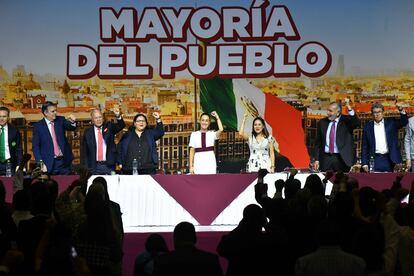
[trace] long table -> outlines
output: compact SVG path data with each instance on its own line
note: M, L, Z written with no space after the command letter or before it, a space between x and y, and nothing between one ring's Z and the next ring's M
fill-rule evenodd
M217 175L158 175L150 176L146 175L134 176L105 176L108 183L108 191L112 200L118 202L121 208L124 227L161 226L173 226L182 221L188 221L196 225L236 225L240 221L243 208L248 204L255 203L254 188L257 178L255 174L219 174Z
M255 203L254 192L254 187L258 177L254 174L218 174L216 175L150 175L128 176L124 175L104 176L108 183L108 190L111 200L120 204L125 228L149 226L173 226L182 221L189 221L196 225L210 226L227 225L237 225L242 217L242 210L249 204ZM380 190L391 187L396 175L392 173L375 173L371 174L349 174L359 180L360 186L371 186L376 189ZM268 195L272 196L275 191L273 183L278 179L286 179L287 175L283 173L267 174L264 181L269 184ZM53 178L58 181L60 193L66 189L79 176L57 176ZM8 177L0 177L6 188L6 201L11 203L13 194L12 178ZM414 173L406 173L401 184L408 189L414 179ZM309 174L299 174L295 177L304 185L306 178ZM326 190L326 195L331 193L332 184L328 182Z
M229 225L237 225L242 217L242 210L249 204L255 204L254 189L257 178L255 174L220 174L216 175L192 175L118 176L106 176L108 183L108 189L111 199L119 203L123 214L124 227L161 226L173 226L182 221L188 221L196 225L214 226ZM379 190L390 187L397 174L351 174L351 176L357 178L362 186L372 186ZM269 184L268 195L273 196L275 189L273 183L279 179L286 179L287 175L283 173L267 174L264 181ZM403 185L408 188L414 178L414 174L407 174L403 181ZM295 177L304 185L306 179L309 174L299 174ZM326 189L326 194L331 194L332 183L328 182Z

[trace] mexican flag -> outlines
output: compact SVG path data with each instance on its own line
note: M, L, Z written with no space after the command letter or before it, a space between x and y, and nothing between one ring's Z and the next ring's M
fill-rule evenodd
M223 79L216 77L215 78L204 80L200 80L200 100L201 106L204 112L208 112L217 111L223 123L228 129L235 130L239 130L245 112L249 115L246 120L245 127L246 134L250 134L252 130L252 123L254 118L258 116L262 117L266 122L268 131L276 140L279 146L279 152L290 160L291 163L297 168L304 168L309 166L309 157L304 138L304 132L302 126L302 113L273 95L264 93L258 88L254 86L244 79Z

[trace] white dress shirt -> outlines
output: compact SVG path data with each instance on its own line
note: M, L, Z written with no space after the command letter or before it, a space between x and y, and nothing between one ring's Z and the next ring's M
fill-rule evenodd
M51 127L52 127L51 124L52 122L45 117L46 118L44 118L48 128L49 132L51 136L53 142L53 140L52 130ZM63 155L63 154L59 145L58 143L59 150L59 155ZM56 141L58 144L56 130L56 126L55 128ZM53 123L55 123L54 121Z
M374 121L374 125L375 145L375 153L381 154L385 154L388 153L388 148L387 143L385 130L384 119L383 119L378 123Z
M102 135L103 144L102 142L103 152L103 160L98 160L98 129L95 125L94 127L95 138L96 144L96 160L99 161L106 161L106 150L107 148L105 140L103 138L104 133L104 129L102 125L101 129Z
M330 122L327 129L326 135L325 152L328 153L329 153L329 147L330 139L329 135L331 130L332 124L333 126L333 121L330 121ZM339 151L337 147L336 140L336 134L338 126L338 124L340 117L339 117L334 120L335 122L335 134L334 149L334 153L339 153Z
M333 124L332 121L331 121L328 126L326 134L325 151L325 153L329 153L329 143L330 141L329 136L332 125ZM334 153L339 153L336 142L336 134L338 126L339 121L341 116L339 116L339 117L335 119L335 134L334 149ZM355 111L352 109L347 111L349 116L353 116L355 115Z

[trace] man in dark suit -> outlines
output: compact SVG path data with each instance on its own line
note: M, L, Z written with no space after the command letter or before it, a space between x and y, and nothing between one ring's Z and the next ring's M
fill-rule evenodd
M392 172L395 165L401 163L401 159L400 150L398 144L398 130L408 124L408 118L406 113L400 105L395 105L400 113L400 119L392 118L384 118L384 106L379 103L374 103L371 108L374 120L366 123L363 130L362 151L362 165L364 170L367 171L370 169L368 165L371 157L374 157L374 171L385 172Z
M125 124L119 109L114 109L113 111L118 122L115 124L111 122L105 122L101 110L95 109L91 113L91 120L94 126L86 129L83 136L81 147L81 164L90 169L94 174L107 175L112 173L115 169L116 156L117 152L114 140L115 135L125 127Z
M71 163L73 159L73 155L71 146L68 141L65 134L66 130L76 130L76 117L71 113L66 120L63 116L57 116L57 104L48 101L43 104L41 109L44 116L44 118L33 125L32 149L37 162L43 161L43 166L42 170L55 175L66 175L70 174L71 168Z
M7 107L0 107L0 175L6 175L6 163L10 161L12 174L16 171L22 159L21 135L19 131L16 127L9 123L8 124L10 112Z
M355 147L353 137L353 130L360 125L360 121L355 112L350 105L348 98L345 102L348 109L348 115L342 115L342 107L341 103L333 102L329 105L327 112L327 117L318 122L316 139L315 144L314 156L315 160L314 165L314 169L324 171L330 170L337 171L348 172L350 168L355 162Z
M153 275L161 276L164 275L170 275L191 276L195 275L200 276L214 276L222 275L222 272L217 255L196 248L196 235L194 225L188 222L180 222L175 228L173 233L175 250L169 253L163 254L159 256L155 259Z

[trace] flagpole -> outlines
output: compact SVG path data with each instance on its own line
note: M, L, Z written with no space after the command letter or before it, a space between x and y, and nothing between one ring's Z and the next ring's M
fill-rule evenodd
M198 78L194 77L194 81L193 86L194 84L194 125L193 127L194 131L197 131L197 117L198 119L197 112L198 109L197 104L197 79ZM195 42L196 46L198 43L197 38L195 35ZM195 0L195 9L197 9L197 3Z
M194 76L194 131L198 130L196 129L197 121L197 107L198 109L197 104L197 80Z

